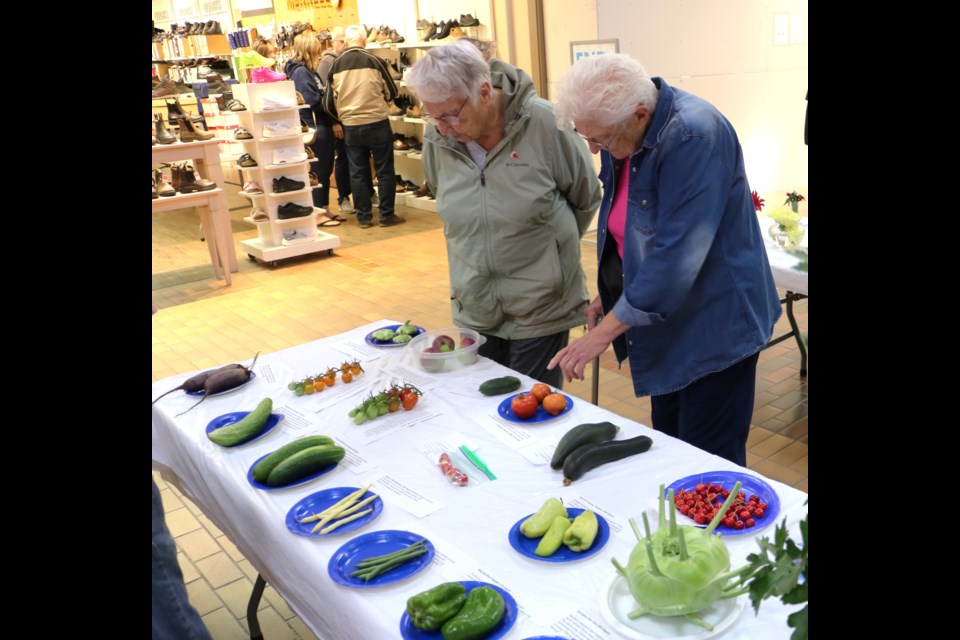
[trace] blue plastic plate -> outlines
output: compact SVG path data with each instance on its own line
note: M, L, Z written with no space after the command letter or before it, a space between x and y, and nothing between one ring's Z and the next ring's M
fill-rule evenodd
M498 414L503 418L509 421L522 424L541 423L560 418L572 410L574 403L571 397L561 393L566 400L567 404L566 408L561 412L555 416L545 411L542 406L539 406L535 415L528 419L519 419L513 412L511 408L511 402L519 393L510 396L501 402L498 408Z
M310 537L326 537L338 535L364 527L378 517L383 509L383 500L378 497L360 509L360 512L372 507L372 512L362 517L344 524L327 534L311 533L319 521L300 523L299 520L327 509L349 495L358 491L361 487L338 487L324 490L310 495L295 504L288 512L286 519L287 528L295 534ZM358 502L373 496L373 492L368 490L360 498ZM327 524L335 524L335 520Z
M209 422L206 428L206 433L208 434L217 429L238 422L249 414L249 411L238 411L224 414L215 418ZM262 437L271 431L285 417L281 414L271 413L264 427L259 434L245 441L232 446L240 446L254 441Z
M373 338L373 332L383 329L390 329L396 331L402 324L395 324L393 325L387 325L374 330L365 336L365 342L373 346L384 347L403 347L410 342L396 343L392 341L383 341ZM425 332L425 328L414 325L418 329L417 333L412 335L411 339L416 337Z
M269 491L283 489L302 485L328 473L338 466L338 462L288 484L272 487L260 482L254 480L252 473L253 468L273 451L259 458L253 462L248 470L247 477L249 484L256 488Z
M579 560L591 556L599 551L609 540L610 530L607 521L597 513L598 527L598 533L591 547L585 551L577 552L570 550L567 546L563 545L552 555L545 557L536 555L535 550L542 538L528 538L520 532L521 523L534 514L529 514L516 522L509 532L508 537L511 546L522 555L535 560L547 562L569 562ZM584 509L567 507L568 517L573 518L583 513Z
M247 381L231 389L215 393L210 394L210 397L218 396L230 393L242 388L251 382L256 378L256 374L254 372L250 372L250 376ZM186 391L185 393L190 396L201 397L204 395L202 391Z
M757 477L739 472L727 471L716 471L691 475L671 483L665 490L665 498L671 488L676 492L682 489L693 490L698 483L705 483L709 482L732 491L734 486L737 481L743 482L741 488L748 500L751 494L758 494L761 501L766 503L767 507L763 518L756 521L755 527L745 528L739 530L725 527L722 523L715 529L715 533L721 533L725 536L747 535L759 531L776 522L781 509L779 497L769 484ZM694 523L692 519L678 512L677 517L678 523L685 524Z
M399 530L381 530L357 536L340 547L332 556L328 565L328 573L335 582L344 586L356 588L373 588L403 580L425 569L434 557L435 549L431 542L421 535ZM366 582L350 575L357 569L356 565L366 558L385 555L411 546L423 538L427 552Z
M465 586L468 595L474 588L481 586L488 586L497 591L503 598L505 605L504 613L501 619L488 635L484 636L483 640L496 640L506 635L516 622L518 610L517 603L510 593L496 585L478 581L458 581ZM404 610L400 623L401 636L406 640L443 640L442 630L428 631L421 630L414 627L408 613Z

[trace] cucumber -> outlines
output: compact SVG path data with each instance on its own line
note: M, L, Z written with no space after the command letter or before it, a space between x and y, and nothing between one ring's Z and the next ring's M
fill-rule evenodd
M236 422L219 428L207 433L208 439L221 446L229 447L244 443L262 432L271 414L272 408L272 398L264 398L257 407L240 420Z
M557 470L562 468L566 457L576 448L583 445L613 440L618 432L620 427L609 422L587 423L578 425L570 429L560 440L552 457L550 465L552 469Z
M487 380L480 385L479 390L482 394L489 396L499 395L511 392L519 389L521 385L521 381L517 378L513 376L504 376Z
M255 481L265 483L271 471L283 460L300 451L310 447L335 444L333 439L325 435L316 435L312 436L308 436L295 440L281 447L258 462L252 469L252 475Z
M334 445L320 445L304 449L282 460L268 475L266 485L273 487L286 485L331 465L338 463L345 455L345 450L341 447Z
M568 455L563 464L564 483L565 487L582 476L588 471L598 466L647 451L651 447L653 440L647 436L643 435L621 441L613 440L605 442L582 445Z

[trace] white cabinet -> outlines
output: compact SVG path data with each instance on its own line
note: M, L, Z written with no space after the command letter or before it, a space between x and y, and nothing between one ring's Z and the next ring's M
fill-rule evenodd
M253 167L240 167L244 175L244 182L253 181L262 188L263 193L256 195L240 193L251 199L254 212L259 209L267 213L268 221L255 222L252 215L244 220L257 226L258 238L242 241L241 245L252 260L258 258L275 266L277 260L325 250L330 253L341 244L338 236L318 230L316 216L326 211L313 206L312 189L309 178L311 159L307 157L301 125L301 108L309 109L309 105L297 105L296 91L292 80L268 83L250 83L234 85L234 97L248 107L246 111L236 112L240 125L252 135L252 139L241 141L244 149L258 164ZM304 216L280 219L280 208L290 204L311 208L312 212ZM302 182L304 187L295 191L274 192L274 181L281 178Z

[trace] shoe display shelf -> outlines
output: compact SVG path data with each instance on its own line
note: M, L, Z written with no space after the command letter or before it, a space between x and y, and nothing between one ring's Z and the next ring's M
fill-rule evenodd
M230 217L218 147L219 141L214 138L210 140L184 143L179 141L171 144L152 146L152 161L154 166L188 160L193 162L195 171L203 177L216 183L219 187L207 191L176 195L152 200L152 211L156 213L193 207L198 209L207 246L216 278L225 280L228 286L232 284L231 273L239 270L233 240Z
M241 241L241 246L251 260L259 259L275 267L278 260L326 250L330 254L341 245L340 237L317 229L317 215L325 211L313 206L312 193L309 177L311 159L304 156L304 140L309 134L301 133L301 108L309 109L309 105L297 105L295 86L292 80L266 83L245 83L234 85L234 97L248 107L246 111L236 112L240 125L252 135L252 139L239 141L245 150L258 164L253 167L238 167L245 176L244 181L253 181L263 189L263 194L240 194L250 198L254 210L261 209L268 215L269 221L255 222L251 216L245 217L245 221L256 226L259 237ZM279 219L278 208L289 203L312 208L314 213L290 219ZM281 177L303 182L303 189L278 193L273 193L273 180ZM284 123L291 131L290 135L270 136L267 128L276 130L275 123ZM294 157L301 155L303 159L279 164L275 162L277 153ZM275 105L279 101L291 105L283 108L265 108L272 100Z

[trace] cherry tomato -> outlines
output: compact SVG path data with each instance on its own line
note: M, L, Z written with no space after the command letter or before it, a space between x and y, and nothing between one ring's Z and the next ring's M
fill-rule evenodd
M419 399L419 395L411 389L405 388L400 393L400 399L404 410L411 410L417 403Z
M552 393L552 389L548 385L541 383L535 383L531 389L530 394L534 396L537 400L538 404L542 404L544 399L545 398Z
M745 523L741 520L737 520L736 522L735 520L734 528L737 530L741 530L745 527Z
M760 508L756 508L753 515L755 519L762 519L765 514L765 509Z
M739 510L738 515L742 520L746 520L751 517L751 512L748 510L744 509L740 511Z
M351 383L353 380L353 373L349 370L343 370L341 376L342 381L345 383Z
M329 374L322 377L323 382L327 387L331 387L335 385L336 381L335 374Z
M527 393L519 393L511 400L511 409L514 415L519 419L524 420L533 417L536 413L539 405L535 396Z
M558 393L552 393L543 398L543 409L554 416L558 415L566 409L567 403L565 396Z
M401 406L402 402L398 396L392 396L387 398L387 402L388 412L395 412L399 410Z
M324 382L322 378L317 378L309 385L316 391L323 391L326 387Z
M755 526L755 520L752 518L747 518L744 523L747 528L749 528Z

